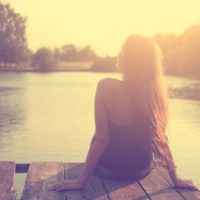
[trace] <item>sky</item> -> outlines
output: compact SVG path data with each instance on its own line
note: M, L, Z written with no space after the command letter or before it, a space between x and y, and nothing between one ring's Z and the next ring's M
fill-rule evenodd
M29 47L33 50L43 46L51 47L52 48L61 46L65 44L74 44L78 47L82 47L88 45L99 55L116 55L120 49L127 36L134 33L152 36L158 33L173 33L180 34L189 27L200 23L200 11L199 13L200 4L200 0L5 0L1 2L9 2L13 8L22 15L27 17L27 36Z

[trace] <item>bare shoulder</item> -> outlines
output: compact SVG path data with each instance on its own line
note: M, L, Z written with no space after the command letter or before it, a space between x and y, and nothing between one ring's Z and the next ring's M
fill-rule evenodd
M105 90L114 89L114 87L116 87L120 85L122 81L118 79L112 78L105 78L103 79L102 79L98 82L97 87L98 89Z
M119 90L122 81L118 79L112 78L106 78L102 79L98 82L97 87L97 91L96 91L103 99L106 104L111 104L113 102L113 98L115 98L117 92L118 94L120 90L120 88ZM97 96L99 96L98 94Z

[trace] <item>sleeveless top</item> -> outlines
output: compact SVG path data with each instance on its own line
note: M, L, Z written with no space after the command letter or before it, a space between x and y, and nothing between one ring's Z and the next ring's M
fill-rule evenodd
M152 169L153 159L153 154L150 141L145 133L141 128L141 126L138 127L137 125L133 126L122 126L116 125L112 123L109 123L109 143L106 149L98 162L98 166L102 166L110 172L117 176L119 174L130 176L130 173L132 176L139 177L143 174Z

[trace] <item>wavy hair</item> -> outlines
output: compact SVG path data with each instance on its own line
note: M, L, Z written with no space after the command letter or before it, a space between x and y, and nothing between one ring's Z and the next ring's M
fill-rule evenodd
M160 162L155 162L162 166L169 168L169 166L174 167L173 160L169 149L167 136L165 135L168 119L168 97L166 88L163 79L162 53L159 47L155 41L151 38L139 35L130 35L123 46L119 56L118 62L118 66L122 71L124 81L125 81L130 88L136 108L138 109L138 113L137 117L140 116L140 120L141 128L145 131L147 139L149 139L152 145L152 149L154 153L155 159Z

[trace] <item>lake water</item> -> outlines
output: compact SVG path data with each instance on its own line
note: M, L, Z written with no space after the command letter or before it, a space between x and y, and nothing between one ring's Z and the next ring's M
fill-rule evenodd
M94 109L94 97L97 83L101 78L110 77L120 78L120 74L109 73L71 72L58 72L56 73L0 73L0 160L12 160L18 163L25 163L35 161L53 161L76 162L83 162L86 156L91 138L94 132L94 119L93 115ZM170 100L169 142L176 162L178 173L182 176L193 179L196 184L200 187L200 101L176 97ZM192 87L194 85L200 87L200 81L182 78L166 77L166 82L169 87L176 88Z

